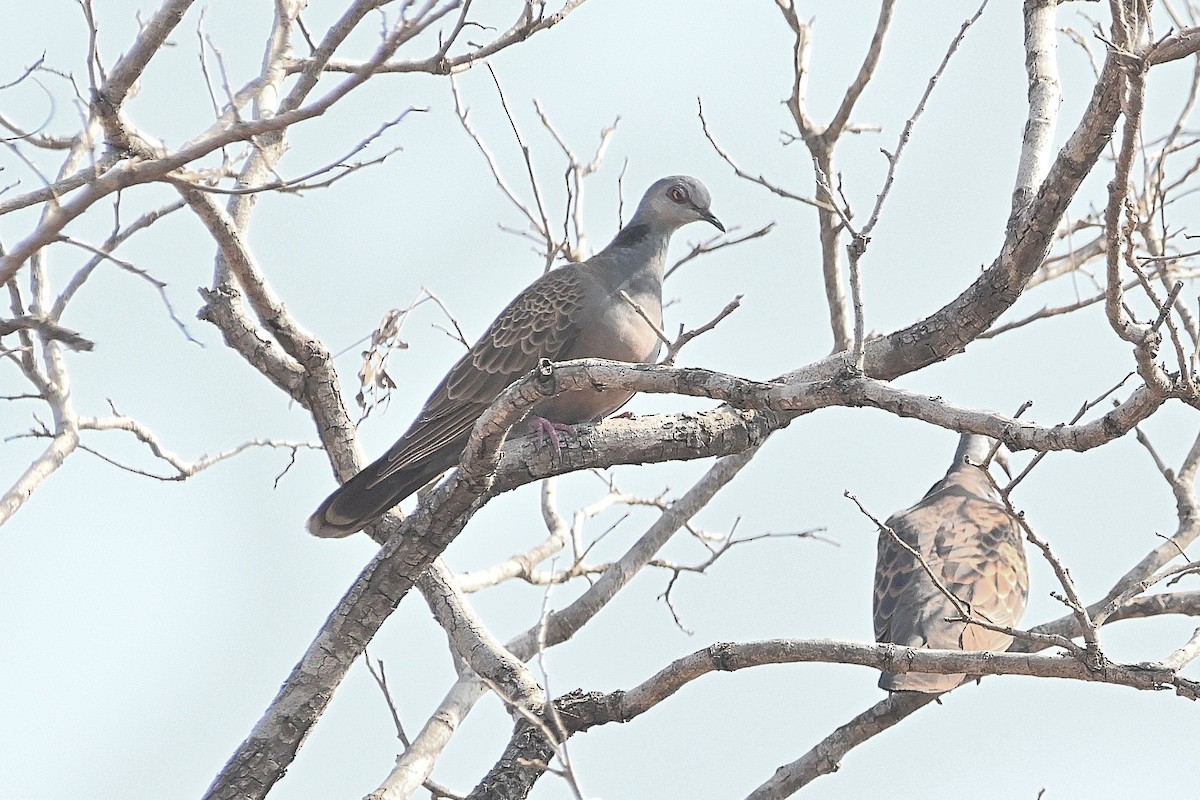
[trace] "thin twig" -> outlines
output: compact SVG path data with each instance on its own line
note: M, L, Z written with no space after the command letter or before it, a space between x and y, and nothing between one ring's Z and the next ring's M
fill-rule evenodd
M673 342L669 343L667 352L660 364L673 365L680 350L691 341L701 335L713 329L723 320L739 308L743 296L739 294L732 300L711 320L698 328L685 332L681 325L679 337Z
M773 221L764 226L743 236L735 238L728 238L728 234L721 236L715 236L701 243L694 245L689 253L679 259L664 272L664 280L670 277L678 269L688 262L702 255L765 236L773 230L776 225ZM729 233L731 234L738 229L734 228Z

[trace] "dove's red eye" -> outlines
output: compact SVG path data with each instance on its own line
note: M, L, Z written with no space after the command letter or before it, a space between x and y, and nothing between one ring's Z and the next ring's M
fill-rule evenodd
M668 192L668 197L673 201L679 203L685 202L687 199L687 193L681 186L674 186Z

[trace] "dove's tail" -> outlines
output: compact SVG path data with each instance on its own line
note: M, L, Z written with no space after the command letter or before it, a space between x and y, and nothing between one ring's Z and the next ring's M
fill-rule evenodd
M445 448L380 479L380 474L393 465L386 456L369 465L332 493L308 519L307 528L312 535L324 538L342 538L360 530L443 472L455 465L461 455L462 445L457 443L457 449Z
M902 691L919 692L929 694L946 692L958 686L966 676L962 674L937 674L910 672L906 673L897 673L883 672L880 677L878 684L880 688L891 692Z

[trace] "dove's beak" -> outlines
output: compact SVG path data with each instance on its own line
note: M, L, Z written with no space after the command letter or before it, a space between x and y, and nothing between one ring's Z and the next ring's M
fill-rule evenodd
M717 228L723 233L726 232L726 228L714 214L709 209L697 209L702 219L710 223Z
M1006 476L1011 480L1013 476L1010 467L1007 448L1002 444L997 450L993 459L1000 467Z

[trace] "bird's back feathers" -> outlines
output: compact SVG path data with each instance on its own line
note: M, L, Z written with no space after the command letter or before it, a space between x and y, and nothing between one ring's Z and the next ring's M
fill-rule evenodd
M1015 627L1023 614L1028 594L1028 574L1020 528L1001 502L993 484L980 467L959 461L916 505L891 517L885 524L921 556L937 580L965 606L973 617L1002 626ZM880 531L874 585L874 627L877 641L919 648L1004 651L1012 642L1009 636L974 625L949 620L959 616L959 611L917 560L886 531ZM882 673L880 688L935 693L953 689L966 676L916 673Z

